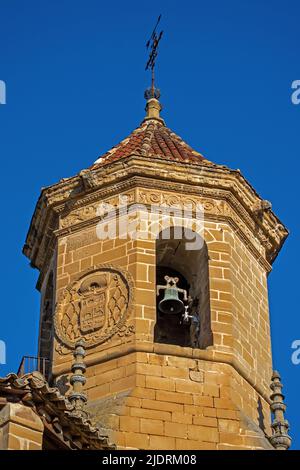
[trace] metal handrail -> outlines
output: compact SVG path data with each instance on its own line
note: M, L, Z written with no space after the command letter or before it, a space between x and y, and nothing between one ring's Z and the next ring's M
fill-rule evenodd
M23 356L20 365L18 369L17 375L19 376L36 371L40 372L40 373L46 377L48 376L49 372L50 364L50 360L44 357L27 356Z

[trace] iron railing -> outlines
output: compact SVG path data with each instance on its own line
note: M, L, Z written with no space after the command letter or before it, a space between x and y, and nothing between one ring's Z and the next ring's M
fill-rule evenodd
M27 356L23 356L17 374L19 376L36 371L41 372L39 373L43 374L47 379L49 374L51 364L49 359L42 357Z

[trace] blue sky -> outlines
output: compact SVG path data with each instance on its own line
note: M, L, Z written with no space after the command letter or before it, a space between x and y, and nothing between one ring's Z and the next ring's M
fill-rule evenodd
M39 310L39 295L35 288L38 273L30 268L21 251L40 188L77 173L88 166L101 154L128 135L140 122L144 115L143 91L149 83L149 75L144 72L146 57L145 44L157 15L162 12L162 25L165 32L158 61L157 80L162 93L163 116L170 127L211 161L240 169L262 197L271 201L275 212L290 230L291 234L274 264L274 269L269 277L272 338L274 366L282 374L294 449L300 449L299 365L292 365L291 358L293 341L300 338L300 325L298 301L299 281L299 198L300 144L299 133L300 107L291 103L291 83L300 78L299 45L300 1L258 0L199 0L171 1L117 0L113 2L66 0L0 0L0 79L5 81L7 88L7 105L0 105L0 139L2 206L1 252L2 256L2 295L0 337L7 345L7 366L0 365L0 375L17 368L22 355L36 354Z

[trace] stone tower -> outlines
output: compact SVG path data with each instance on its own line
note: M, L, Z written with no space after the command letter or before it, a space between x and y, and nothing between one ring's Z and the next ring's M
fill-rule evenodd
M81 338L85 345L87 407L95 422L106 428L118 448L157 449L272 449L266 436L270 436L269 385L272 373L267 276L288 232L272 211L269 203L261 199L240 172L208 161L168 128L160 115L161 106L157 98L149 98L146 105L146 117L132 134L100 158L89 168L42 191L34 213L24 249L25 254L40 272L37 288L41 291L39 355L48 359L47 378L68 395L74 346Z

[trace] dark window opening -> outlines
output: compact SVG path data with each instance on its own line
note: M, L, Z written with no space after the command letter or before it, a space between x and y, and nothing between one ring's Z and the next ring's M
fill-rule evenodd
M188 324L183 323L183 311L176 313L170 313L162 312L160 308L164 301L165 297L165 291L162 289L157 297L157 320L154 331L154 342L185 346L189 346L190 340L190 328ZM163 266L157 266L156 275L156 281L157 285L166 285L165 276L176 277L179 279L177 286L188 291L189 291L189 285L187 281L181 273L171 268ZM179 294L179 298L182 302L182 296Z
M162 231L156 241L156 286L166 286L165 276L172 278L177 278L176 287L187 291L188 301L184 301L182 293L177 293L173 290L160 290L157 299L157 319L154 331L154 342L204 349L213 343L210 313L208 256L207 244L200 236L188 229L178 236L178 227ZM193 237L198 237L197 249L191 249L190 243ZM187 307L188 318L184 318L185 307ZM180 300L184 304L178 313L175 312L180 309ZM168 300L165 304L162 300Z

